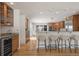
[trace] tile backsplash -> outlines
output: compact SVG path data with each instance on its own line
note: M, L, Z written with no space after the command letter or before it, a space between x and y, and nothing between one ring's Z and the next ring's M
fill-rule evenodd
M13 31L13 27L0 27L0 33L12 33Z

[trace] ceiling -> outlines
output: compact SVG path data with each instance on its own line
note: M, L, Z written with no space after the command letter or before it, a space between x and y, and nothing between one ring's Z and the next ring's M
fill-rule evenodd
M62 21L65 17L70 16L74 14L78 13L79 9L79 2L14 2L13 8L14 7L16 9L20 9L21 13L22 14L27 15L25 16L29 17L32 22L40 23L44 22L42 23L47 23L53 21L51 22Z

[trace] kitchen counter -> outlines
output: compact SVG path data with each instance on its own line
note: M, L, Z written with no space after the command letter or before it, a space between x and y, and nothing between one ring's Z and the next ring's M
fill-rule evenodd
M8 33L4 33L6 34L1 34L0 39L5 39L12 38L12 34Z
M17 33L4 33L0 35L0 39L5 38L11 38L19 34Z

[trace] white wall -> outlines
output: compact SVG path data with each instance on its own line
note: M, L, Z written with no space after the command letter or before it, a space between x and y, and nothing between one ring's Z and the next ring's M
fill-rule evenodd
M25 16L24 15L20 15L20 17L19 24L20 22L19 26L20 30L19 34L20 42L21 46L23 44L25 44L26 40L25 35L26 31L25 33Z
M34 35L33 34L33 25L31 21L30 22L30 36Z
M15 11L14 9L14 31L12 32L20 34L19 35L19 49L21 44L22 45L25 44L26 40L25 35L26 31L25 33L25 16L20 14L20 10L16 9Z
M18 29L20 29L19 26L20 14L20 10L16 9L14 11L14 24L13 33L16 33L20 35L20 34L19 33L20 30ZM17 48L20 48L20 36L19 37L19 47Z
M19 47L20 49L20 45L25 44L26 40L25 35L25 16L20 14L20 10L16 9L15 11L14 9L14 33L19 33Z
M13 31L12 32L13 28L12 26L8 27L4 27L0 26L0 34L3 33L12 33Z
M16 9L14 11L14 28L13 32L15 33L19 33L19 26L20 14L20 10Z

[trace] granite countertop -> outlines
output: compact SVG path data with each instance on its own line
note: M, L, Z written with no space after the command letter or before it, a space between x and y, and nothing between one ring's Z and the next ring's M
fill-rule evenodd
M4 39L11 38L16 35L18 35L18 33L4 33L0 35L0 39L3 39L6 38Z
M12 37L12 34L7 33L5 34L1 34L0 39L7 39Z

